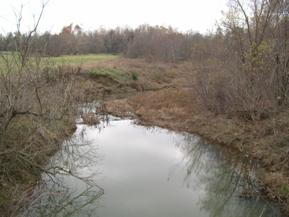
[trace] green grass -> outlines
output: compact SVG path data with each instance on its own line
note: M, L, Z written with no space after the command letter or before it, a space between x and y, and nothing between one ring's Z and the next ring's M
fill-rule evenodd
M106 54L88 54L86 55L67 55L56 57L48 57L42 58L41 63L41 65L45 66L49 66L70 65L79 65L93 63L100 61L109 60L113 60L119 58L119 56L118 55ZM15 61L17 61L18 57L17 55L14 55L10 52L2 52L3 56L7 59L9 60L9 64L12 65L16 66ZM6 70L4 69L7 68L6 64L3 58L0 55L0 69ZM30 62L30 63L35 64L35 59L31 57Z
M85 55L67 55L56 57L48 57L47 60L52 62L52 63L68 65L73 65L89 63L93 63L99 61L109 60L113 60L119 58L119 56L118 55L104 54L89 54Z
M91 77L106 76L111 77L111 78L120 82L124 82L138 79L138 75L136 72L123 70L124 69L114 68L95 68L88 72Z

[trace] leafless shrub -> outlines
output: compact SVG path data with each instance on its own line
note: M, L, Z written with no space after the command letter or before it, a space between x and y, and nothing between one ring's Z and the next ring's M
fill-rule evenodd
M214 52L210 52L205 63L209 63L210 68L202 67L196 80L195 87L202 105L212 111L218 113L233 113L245 115L248 119L261 119L267 117L272 113L277 111L288 104L288 72L289 62L288 55L284 54L288 51L288 28L284 26L288 21L288 1L270 1L264 0L260 1L254 0L243 2L239 0L232 0L231 4L225 20L225 25L224 34L216 34L211 41L218 37L218 42L213 45L218 52L214 56ZM209 51L206 47L205 51Z
M0 209L1 216L12 216L16 214L20 204L18 202L27 187L37 180L43 170L42 166L57 149L60 144L61 139L68 135L73 128L74 119L72 114L75 112L71 93L73 80L69 77L65 75L64 68L51 69L50 66L44 65L32 46L32 39L36 32L46 4L43 4L41 12L33 29L25 35L20 32L21 16L20 12L18 23L18 29L15 35L15 51L8 53L1 53L0 60L0 127Z
M154 27L146 25L143 25L134 31L134 35L133 39L128 42L127 49L125 53L127 57L137 58L139 57L144 58L150 61L158 61L175 62L186 59L190 56L191 52L191 48L190 43L191 43L191 39L189 34L185 34L179 33L170 27L166 28L167 27L157 26Z

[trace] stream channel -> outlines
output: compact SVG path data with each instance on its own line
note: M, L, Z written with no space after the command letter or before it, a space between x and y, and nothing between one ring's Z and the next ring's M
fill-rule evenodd
M68 216L79 217L91 216L96 217L280 217L278 206L262 199L258 195L258 183L254 178L255 172L253 163L239 161L228 161L221 150L217 146L204 143L200 138L192 134L176 132L156 127L146 127L138 125L134 120L117 118L112 116L107 116L96 126L89 126L78 122L76 131L73 136L62 145L62 149L53 156L47 167L47 172L42 174L42 180L32 195L33 200L22 211L20 216L31 217L53 216L60 217Z

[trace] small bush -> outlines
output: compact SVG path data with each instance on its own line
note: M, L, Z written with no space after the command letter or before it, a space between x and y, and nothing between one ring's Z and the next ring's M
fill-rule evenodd
M132 80L136 81L137 79L138 81L138 74L135 72L131 72Z

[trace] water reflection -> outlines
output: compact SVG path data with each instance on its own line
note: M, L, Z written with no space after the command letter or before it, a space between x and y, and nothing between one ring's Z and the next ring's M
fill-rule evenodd
M183 134L186 142L176 145L181 149L184 156L184 160L186 161L187 173L183 180L187 180L191 177L192 173L198 174L204 185L205 185L206 193L204 197L200 199L201 204L203 209L209 211L211 217L249 217L280 216L279 210L270 204L261 199L261 195L259 193L259 185L254 173L256 167L256 163L248 159L244 159L228 157L223 155L221 150L218 150L218 147L206 144L199 138L188 134Z
M97 146L92 146L92 142L85 139L86 131L86 127L78 127L77 131L74 136L63 144L62 148L51 160L51 161L43 173L41 182L37 185L33 192L29 197L31 202L25 207L24 206L19 217L45 217L84 216L94 216L95 210L97 207L94 205L97 201L104 193L104 189L97 184L92 177L97 176L97 172L91 173L86 173L85 169L98 162L97 153ZM99 126L95 129L99 130Z
M80 124L73 138L64 144L62 150L53 157L42 180L42 184L33 193L33 202L23 209L22 216L68 216L133 217L160 217L164 216L169 217L179 216L217 217L280 217L278 210L258 197L258 185L254 173L254 164L246 159L244 164L240 159L228 162L227 158L214 146L206 144L197 137L186 133L178 133L158 128L148 128L135 125L132 120L125 120L109 117L104 120L96 127L90 127Z

